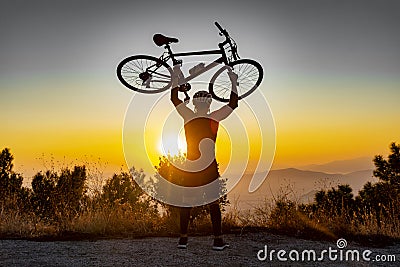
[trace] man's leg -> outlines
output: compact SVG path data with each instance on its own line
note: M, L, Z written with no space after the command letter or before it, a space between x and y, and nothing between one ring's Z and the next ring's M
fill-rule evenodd
M187 236L188 227L190 216L190 212L191 208L187 207L183 207L181 208L180 209L180 230L181 236L183 235Z
M218 201L211 203L209 207L213 230L214 236L216 238L221 236L222 232L221 228L222 228L221 224L222 224L222 217L220 208L219 203Z
M179 238L178 248L187 248L188 235L187 237L187 235L189 222L190 216L190 212L191 208L187 207L184 207L180 208L180 240Z
M213 250L222 250L230 246L223 242L222 235L222 217L219 202L217 201L212 203L209 206L212 223L214 236Z

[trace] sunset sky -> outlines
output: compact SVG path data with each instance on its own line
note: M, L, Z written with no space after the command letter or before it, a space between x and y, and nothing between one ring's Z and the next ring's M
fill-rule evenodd
M221 39L213 21L219 21L237 42L240 56L257 60L263 66L266 75L259 89L268 102L276 128L276 149L273 168L293 167L361 157L372 157L377 154L387 155L390 142L400 142L400 26L400 1L217 1L95 1L29 1L7 0L1 2L0 15L0 150L9 146L15 158L15 166L18 171L29 175L43 168L52 157L59 164L100 161L106 172L118 172L125 164L122 136L126 110L130 125L130 133L139 140L143 140L144 129L143 120L148 115L147 106L152 106L161 96L138 94L124 87L118 80L115 73L116 66L125 57L136 54L160 55L164 51L152 42L153 33L160 33L179 38L180 42L172 46L176 52L215 49ZM159 146L161 136L152 133L146 139L154 149ZM229 143L224 149L232 150L241 145L228 142L228 135L221 129L221 138ZM137 152L134 162L138 169L146 156ZM250 121L244 103L237 112ZM172 106L163 106L159 113L167 112ZM260 142L255 136L250 142ZM274 139L263 136L266 141ZM230 130L228 121L225 128Z

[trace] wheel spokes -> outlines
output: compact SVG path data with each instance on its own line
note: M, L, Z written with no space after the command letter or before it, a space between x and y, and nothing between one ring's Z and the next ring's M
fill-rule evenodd
M171 78L170 74L167 68L163 65L157 66L157 64L154 60L142 59L136 59L128 62L121 68L121 73L126 82L139 89L152 90L156 90L163 89L169 85ZM147 78L147 74L149 77Z
M233 71L238 75L237 86L238 94L240 98L247 93L252 90L257 86L257 82L260 76L260 72L258 68L254 65L249 63L240 63L233 66ZM226 101L229 100L231 89L232 87L227 70L224 71L218 75L213 84L213 91L216 96Z

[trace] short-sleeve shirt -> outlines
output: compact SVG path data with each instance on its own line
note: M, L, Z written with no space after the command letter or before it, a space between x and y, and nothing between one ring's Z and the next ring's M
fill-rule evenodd
M187 161L195 161L205 157L207 163L205 168L202 168L197 171L189 171L178 169L175 172L176 175L174 183L185 186L199 186L207 184L215 180L220 176L218 170L218 165L215 158L215 145L220 121L227 117L234 110L227 105L207 115L198 115L185 105L181 104L175 107L184 120L184 125L187 148ZM205 155L201 155L202 151Z

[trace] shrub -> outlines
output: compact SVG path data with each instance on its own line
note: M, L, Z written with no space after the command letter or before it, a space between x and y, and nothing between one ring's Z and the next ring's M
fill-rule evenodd
M68 168L62 170L60 174L54 171L47 171L44 173L40 172L35 175L32 181L32 191L31 202L34 212L41 218L47 221L53 221L61 223L67 222L74 218L78 213L80 211L86 190L85 191L86 171L85 166L75 166L72 171Z

